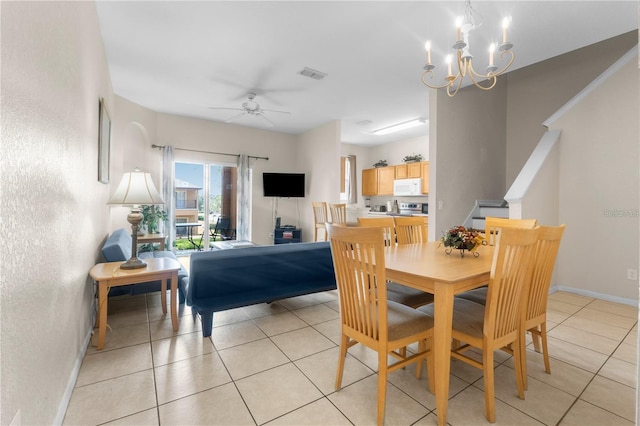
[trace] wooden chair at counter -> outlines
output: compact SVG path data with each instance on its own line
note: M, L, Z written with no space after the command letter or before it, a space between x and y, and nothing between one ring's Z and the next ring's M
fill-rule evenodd
M329 208L331 215L331 224L346 224L347 221L346 204L342 203L340 204L329 204Z
M420 216L412 217L394 216L395 227L398 244L406 244L427 242L427 230L425 218Z
M328 223L327 207L327 202L312 202L312 206L313 210L315 226L314 237L314 241L318 241L318 231L322 230L324 237L324 241L327 241L326 221Z
M378 353L378 379L377 424L381 426L384 422L386 396L387 374L416 361L420 368L424 359L427 363L430 390L434 388L433 377L433 358L428 350L427 340L433 337L433 317L411 308L387 299L384 253L385 244L382 230L378 227L349 227L327 224L340 303L340 314L341 328L340 351L336 376L335 389L339 390L341 386L345 360L348 348L358 343L362 344ZM418 352L408 357L402 355L403 348L418 341ZM401 361L389 364L389 355Z
M528 288L528 281L538 238L538 229L505 228L500 233L494 254L486 306L464 299L455 298L453 312L452 336L453 342L464 342L463 346L456 344L452 347L451 357L483 370L484 378L485 408L485 416L489 422L495 422L494 351L512 345L519 399L524 399L524 378L522 364L521 326ZM482 350L482 362L467 356L463 353L474 347ZM417 310L430 315L434 315L434 305L427 305Z

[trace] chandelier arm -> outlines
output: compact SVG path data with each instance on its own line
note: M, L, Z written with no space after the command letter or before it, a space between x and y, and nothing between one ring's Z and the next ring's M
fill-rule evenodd
M458 70L458 74L461 75L461 79L465 77L467 73L468 65L469 61L464 61L462 58L462 51L458 50L457 54Z
M492 75L498 76L504 73L512 64L514 62L515 56L514 52L511 50L505 50L500 53L499 57L501 60L503 56L508 53L510 56L509 62L500 70L496 72L492 73Z
M456 80L459 76L460 78L457 85L457 86L453 92L452 94L449 86L447 89L447 93L449 97L451 97L455 96L460 89L462 85L463 78L462 78L459 73L456 77ZM455 81L454 79L452 82L452 86L453 85L453 81Z
M448 88L454 83L450 82L440 86L436 85L432 85L426 82L425 80L425 76L429 74L430 74L430 78L433 78L433 74L434 74L432 70L428 71L423 72L421 79L424 85L430 88L437 89Z
M487 91L492 89L497 83L497 78L498 74L490 74L484 75L476 72L473 68L472 64L470 64L470 69L469 76L474 85L480 89ZM489 86L483 86L475 79L478 78L485 79L489 81L493 80Z

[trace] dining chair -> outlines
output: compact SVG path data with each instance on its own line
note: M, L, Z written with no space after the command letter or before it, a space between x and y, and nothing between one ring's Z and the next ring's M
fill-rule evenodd
M494 245L494 240L499 234L499 230L502 228L514 228L533 229L537 224L537 219L514 219L491 217L486 217L485 222L485 236L486 240L489 245ZM467 299L484 305L487 297L487 286L478 288L456 295L456 297Z
M542 351L546 373L551 374L547 342L546 315L549 289L557 255L565 227L565 224L558 226L540 226L538 232L538 240L536 246L528 295L523 330L521 338L523 351L525 346L525 331L531 332L535 352L540 352L540 345L539 338L542 342ZM523 352L522 363L523 378L526 390L527 386L526 365L526 352Z
M358 226L363 227L379 227L383 229L383 231L385 246L392 246L396 245L395 224L392 216L384 216L382 217L357 217Z
M417 216L414 217L410 216L406 217L400 216L394 216L393 218L395 223L396 233L398 244L405 244L427 242L427 230L425 218Z
M384 251L385 244L382 229L375 227L349 227L327 224L328 231L339 297L341 329L340 352L337 369L335 387L337 392L341 387L345 359L348 348L358 343L362 344L378 353L378 379L377 424L382 425L384 421L387 377L389 373L416 361L420 367L423 360L427 360L430 389L433 389L433 358L428 350L427 340L433 336L433 317L429 315L387 299ZM401 350L413 342L418 342L418 352L409 356L402 356ZM400 361L389 363L388 356Z
M557 255L565 227L565 225L559 226L539 226L537 243L534 255L525 312L524 323L522 327L521 343L522 347L522 367L525 390L527 386L525 341L525 335L528 330L531 334L535 352L542 352L546 373L551 374L547 341L546 314L549 289ZM456 297L466 299L484 305L486 304L486 287L462 293ZM539 346L542 340L542 347Z
M494 351L512 345L519 399L524 399L524 384L522 370L522 347L520 343L520 333L524 312L524 304L526 300L532 261L535 252L539 229L504 228L500 233L496 243L487 297L486 306L461 298L454 298L452 330L452 340L462 343L452 347L451 357L483 370L485 401L485 416L490 423L495 421ZM467 356L464 352L474 347L482 350L482 362ZM417 309L430 315L434 314L433 304Z
M409 306L413 308L417 308L433 302L434 298L432 294L390 281L387 284L387 299ZM360 227L382 227L386 246L396 245L395 224L393 216L386 216L388 217L370 218L358 217L358 223Z
M346 224L347 220L346 208L346 204L342 203L338 204L329 204L329 208L331 215L331 223L336 224Z
M313 210L315 226L314 237L314 241L318 241L318 231L322 230L324 237L324 241L328 241L327 240L326 222L328 222L327 208L327 202L312 202L312 206Z
M537 224L537 219L514 219L495 217L485 217L485 237L488 245L494 245L495 238L499 231L499 228L522 228L529 229L534 228Z

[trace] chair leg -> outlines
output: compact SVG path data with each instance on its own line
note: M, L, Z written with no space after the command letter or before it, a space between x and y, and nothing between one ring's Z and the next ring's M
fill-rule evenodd
M526 370L523 369L523 363L527 363L522 350L523 345L519 342L515 342L514 346L514 362L516 373L516 379L518 391L519 398L523 400L525 399L524 393L526 380Z
M541 350L540 345L540 340L539 335L540 331L539 331L537 326L534 328L530 329L533 345L536 352L540 353Z
M546 373L550 374L551 373L550 369L550 365L548 349L547 342L547 337L546 322L540 323L540 332L542 343L542 350L545 368Z
M386 398L386 393L387 371L388 364L387 363L387 354L383 351L378 352L378 391L377 414L377 425L382 426L384 423L385 408Z
M341 388L341 383L343 374L344 364L347 352L349 339L345 334L342 334L341 339L340 347L340 351L337 370L336 376L335 389L338 390Z
M428 376L429 392L435 396L435 380L434 382L435 366L434 359L432 349L433 351L433 341L432 339L428 341L428 346L429 352L427 355L427 370Z
M527 375L526 350L526 330L520 331L519 340L514 346L518 346L519 350L520 366L521 377L524 390L527 390L528 386ZM524 399L524 395L523 397L520 399Z
M488 421L495 424L495 407L494 392L495 388L494 377L494 355L492 349L484 348L483 353L484 386L485 400L485 416Z

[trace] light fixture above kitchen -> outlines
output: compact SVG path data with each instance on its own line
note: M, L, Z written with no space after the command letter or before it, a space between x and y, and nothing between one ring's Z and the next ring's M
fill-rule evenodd
M506 64L500 71L494 63L494 55L497 44L493 43L489 46L489 65L485 68L486 74L479 73L473 67L473 57L469 50L469 33L481 24L476 25L475 18L478 14L471 6L470 0L466 1L464 16L457 17L456 22L457 35L456 42L453 46L457 60L457 72L453 75L452 70L453 55L449 54L446 58L448 69L445 79L446 83L442 85L429 84L424 77L434 78L435 65L431 63L431 41L427 41L425 45L427 60L421 79L426 86L436 89L446 88L449 97L453 97L461 87L464 79L467 75L475 86L483 90L490 90L495 86L498 76L506 72L516 58L512 50L513 44L508 41L508 28L511 20L510 16L502 19L502 44L498 45L500 59L508 60ZM484 80L488 81L484 86L479 83Z
M429 120L422 118L418 118L409 121L396 124L383 128L371 132L375 135L384 135L411 128L417 126L426 124Z

